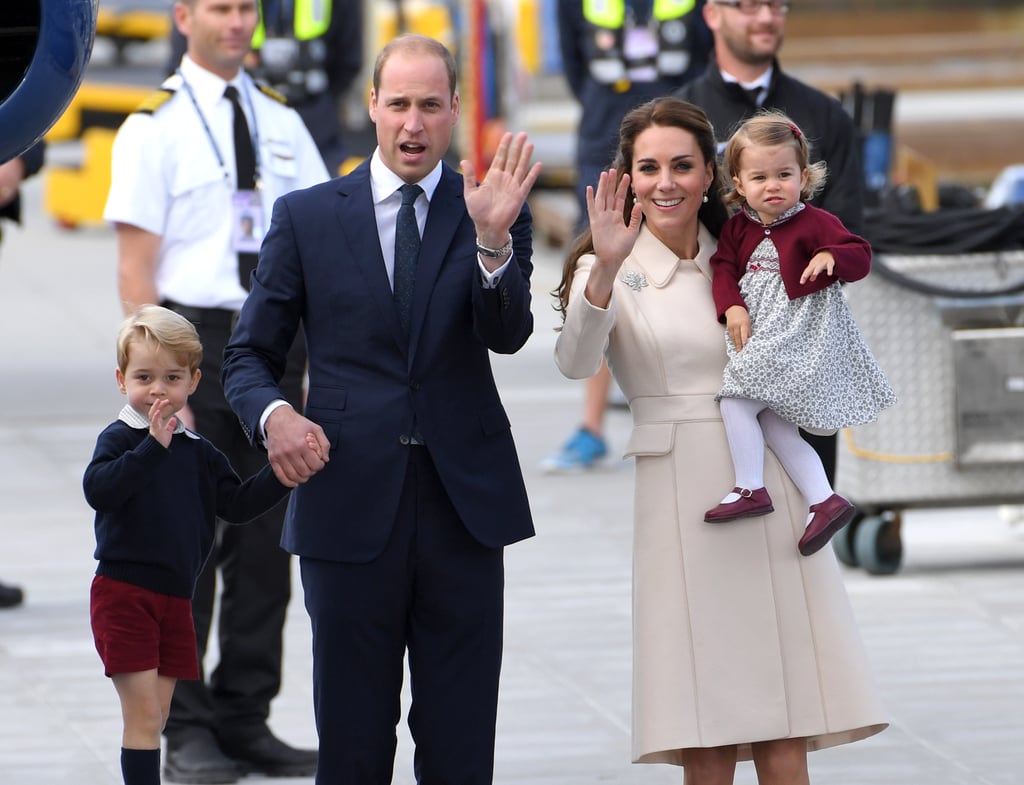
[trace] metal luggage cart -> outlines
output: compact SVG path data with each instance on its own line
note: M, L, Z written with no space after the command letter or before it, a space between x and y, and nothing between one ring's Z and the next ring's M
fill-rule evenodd
M861 330L896 391L900 401L872 424L842 431L839 436L837 490L858 505L858 516L832 542L839 560L877 575L898 571L904 553L900 536L901 511L913 508L1015 504L1024 503L1024 250L944 255L894 255L877 253L869 278L846 287L846 295Z

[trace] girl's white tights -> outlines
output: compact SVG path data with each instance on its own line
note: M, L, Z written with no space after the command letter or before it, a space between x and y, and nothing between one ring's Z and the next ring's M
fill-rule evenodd
M796 425L782 418L760 401L738 398L721 398L720 408L734 465L736 487L755 490L764 486L763 472L765 444L770 447L787 473L810 505L822 502L833 493L820 460L814 450L800 435ZM738 495L731 492L723 498L723 504L738 501Z

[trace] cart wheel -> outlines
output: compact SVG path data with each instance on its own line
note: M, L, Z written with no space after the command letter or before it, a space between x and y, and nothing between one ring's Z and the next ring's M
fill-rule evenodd
M865 517L858 525L853 540L854 552L859 563L869 574L878 575L893 574L899 570L902 558L902 547L898 515L885 514Z
M850 567L858 567L859 563L855 550L855 543L856 531L866 515L858 511L850 523L838 532L832 539L832 546L838 560L843 564Z

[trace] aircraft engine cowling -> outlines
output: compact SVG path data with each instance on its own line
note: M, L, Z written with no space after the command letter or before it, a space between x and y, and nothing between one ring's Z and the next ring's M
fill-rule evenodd
M63 113L77 91L90 57L95 36L99 0L1 0L0 5L0 162L8 160L22 153L42 137Z

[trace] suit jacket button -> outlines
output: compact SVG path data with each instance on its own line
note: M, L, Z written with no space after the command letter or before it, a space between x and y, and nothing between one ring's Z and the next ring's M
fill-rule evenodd
M411 441L409 436L404 434L400 436L399 440L402 445L409 445Z

